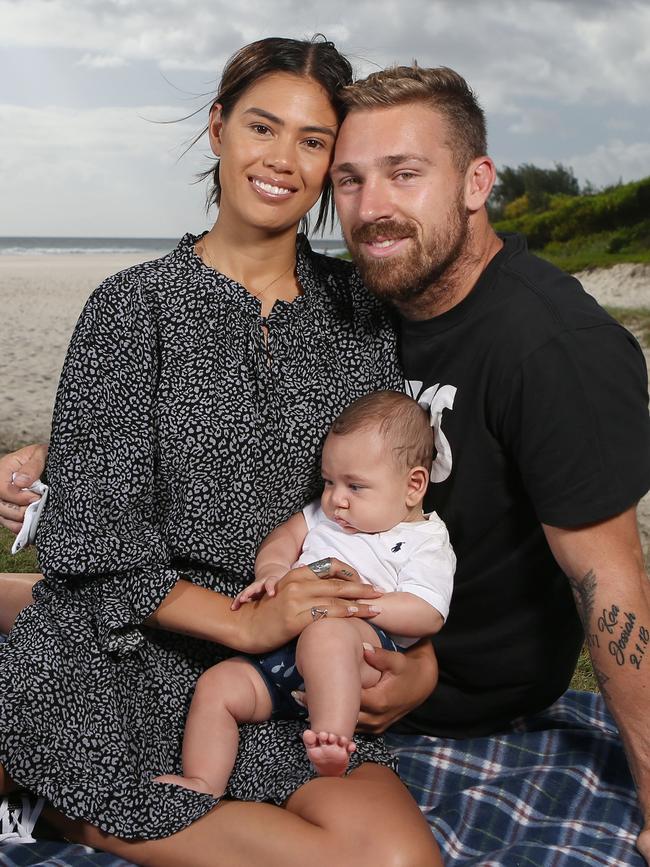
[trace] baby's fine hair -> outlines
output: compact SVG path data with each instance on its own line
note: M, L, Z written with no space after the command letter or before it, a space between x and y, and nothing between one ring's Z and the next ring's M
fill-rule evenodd
M400 392L385 390L372 393L358 399L344 409L331 425L330 434L344 435L362 430L377 429L386 442L387 448L396 461L407 469L420 466L430 469L433 457L433 433L428 414L415 400Z

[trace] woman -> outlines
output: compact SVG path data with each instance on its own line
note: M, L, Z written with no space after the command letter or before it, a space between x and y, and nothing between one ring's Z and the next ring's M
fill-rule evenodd
M0 787L14 781L46 797L71 820L59 820L67 835L142 864L242 865L358 864L361 846L368 864L439 865L436 846L414 803L392 771L382 744L360 741L355 770L345 779L312 779L293 722L273 722L244 729L228 802L152 782L157 774L178 771L184 719L196 678L228 651L266 651L297 635L310 619L312 606L326 606L331 616L349 616L350 599L373 599L373 589L336 581L319 581L305 568L293 571L275 596L231 613L229 599L251 579L255 551L266 533L318 493L318 446L333 417L353 399L376 388L400 386L392 335L381 308L353 283L345 264L315 256L297 235L298 225L323 190L340 117L337 91L350 80L350 66L329 43L270 39L243 48L228 63L210 117L208 136L219 162L214 174L219 216L212 230L198 239L187 235L169 257L127 270L106 281L89 301L75 330L58 393L48 471L52 494L40 528L39 553L44 577L0 652ZM370 616L367 604L355 603L356 616ZM319 220L329 207L326 188Z

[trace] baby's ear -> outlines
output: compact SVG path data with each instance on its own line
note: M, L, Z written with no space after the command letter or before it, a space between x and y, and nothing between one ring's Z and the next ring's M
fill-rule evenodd
M407 505L412 506L417 505L423 498L429 482L429 472L424 466L418 466L413 468L409 471L407 493Z

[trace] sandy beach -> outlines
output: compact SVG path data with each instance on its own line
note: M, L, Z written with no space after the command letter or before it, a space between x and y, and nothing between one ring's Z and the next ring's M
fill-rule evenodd
M57 384L69 340L81 310L92 291L106 276L152 257L144 254L96 254L0 255L0 308L3 320L0 361L0 390L2 394L2 409L0 413L0 454L26 442L49 439L50 423Z
M2 394L2 410L0 416L0 454L20 445L49 439L50 422L57 384L67 345L76 321L89 294L105 277L131 265L152 258L152 254L86 254L0 255L0 307L3 321L0 360L0 386ZM617 307L650 308L650 265L625 265L583 272L578 275L586 289L603 304ZM641 524L646 555L650 554L650 496L646 496L641 507Z

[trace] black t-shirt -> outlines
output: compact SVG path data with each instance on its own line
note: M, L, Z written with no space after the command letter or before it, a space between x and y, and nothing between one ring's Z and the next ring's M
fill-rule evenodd
M449 619L434 641L440 668L440 682L430 699L403 721L400 729L457 737L493 732L516 717L548 706L567 688L583 637L567 579L552 558L540 524L570 527L606 519L632 506L650 488L650 426L645 361L636 340L588 296L575 279L528 253L522 236L505 236L503 249L492 259L471 293L453 309L428 321L400 321L403 366L412 395L431 408L437 450L427 502L445 520L459 561Z

